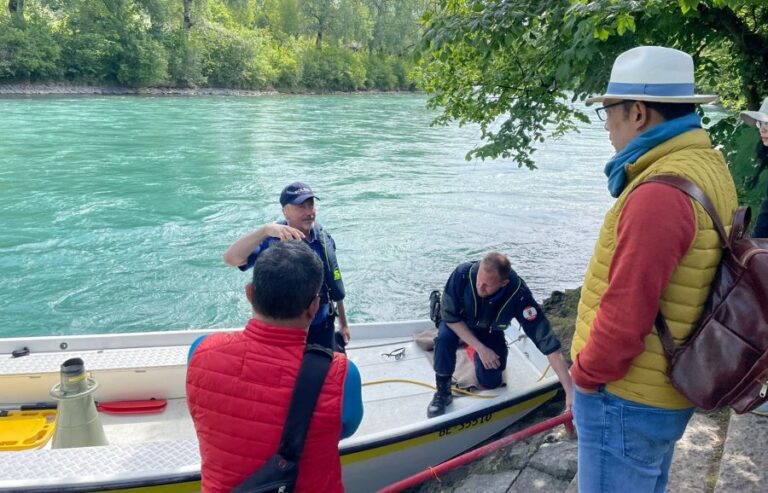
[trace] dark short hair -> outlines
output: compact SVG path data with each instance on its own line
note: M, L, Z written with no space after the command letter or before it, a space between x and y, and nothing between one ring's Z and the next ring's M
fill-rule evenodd
M661 115L664 120L667 121L687 115L696 111L695 104L691 103L667 103L643 101L639 101L640 102L644 103L647 108L654 110ZM623 105L625 117L629 112L629 110L634 103L638 101L632 100L626 100Z
M511 265L509 259L503 254L496 252L489 253L482 259L481 264L487 269L492 269L496 271L500 279L508 279L511 273Z
M323 282L323 266L321 260L305 242L297 240L282 241L271 246L258 256L253 268L253 308L257 313L273 319L289 319L297 317L307 308L317 295Z
M758 173L762 172L763 169L768 168L768 146L765 146L759 137L756 148L756 152L758 161Z

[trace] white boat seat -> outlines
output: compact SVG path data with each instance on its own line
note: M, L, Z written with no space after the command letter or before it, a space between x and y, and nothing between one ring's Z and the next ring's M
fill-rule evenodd
M26 356L0 359L0 376L54 373L59 374L61 363L70 358L79 357L84 360L87 371L145 368L151 368L186 365L189 346L166 346L161 347L110 349L91 351L43 352L33 352Z
M52 352L34 352L22 357L0 359L0 406L16 403L34 403L42 400L53 401L47 395L52 386L60 381L60 365L69 358L82 357L87 372L99 382L94 398L100 401L162 399L180 398L185 396L185 380L188 345L156 347Z
M16 488L38 486L53 486L63 484L81 484L85 486L97 477L110 477L114 480L132 478L149 479L172 475L181 475L199 473L200 459L197 440L175 440L78 448L62 449L51 449L5 453L0 462L0 491L9 490Z

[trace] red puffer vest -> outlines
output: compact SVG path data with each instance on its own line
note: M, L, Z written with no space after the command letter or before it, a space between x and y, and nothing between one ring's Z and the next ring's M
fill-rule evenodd
M195 351L189 364L186 383L188 405L199 439L202 464L202 492L228 492L267 461L277 450L304 351L306 332L293 328L277 327L252 319L243 332L212 335L203 340ZM344 383L347 370L347 360L343 355L335 354L312 418L299 466L296 492L343 492L338 445L341 435L341 419Z

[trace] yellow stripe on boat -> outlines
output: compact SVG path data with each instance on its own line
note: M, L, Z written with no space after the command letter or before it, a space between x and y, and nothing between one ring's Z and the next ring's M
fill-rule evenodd
M342 465L363 461L402 451L441 439L446 436L454 436L461 433L467 432L478 425L482 425L505 419L516 414L534 409L554 397L557 391L553 390L502 410L485 415L478 418L469 419L465 421L429 434L354 453L342 455L341 459Z
M130 488L114 490L106 490L105 493L199 493L201 490L201 481L191 481L182 483L168 484L151 486Z

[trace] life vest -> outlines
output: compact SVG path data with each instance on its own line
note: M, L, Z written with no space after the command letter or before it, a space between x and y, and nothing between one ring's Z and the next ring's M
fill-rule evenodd
M321 298L322 303L328 302L329 299L333 301L340 301L344 299L345 295L345 290L333 243L330 241L329 236L321 224L315 222L313 229L315 237L319 240L322 247L323 254L321 258L324 268L324 280ZM288 225L287 220L279 220L277 224Z
M733 214L738 204L734 183L721 153L713 148L705 130L693 130L675 137L650 150L627 169L628 184L606 216L582 288L571 352L573 360L586 344L603 295L608 287L611 263L615 253L618 223L623 207L633 190L651 176L665 174L681 176L696 183L713 202L726 230L730 232ZM680 344L689 337L701 316L710 291L710 287L722 255L722 245L709 216L697 202L692 200L697 229L693 243L673 274L660 300L660 308L667 321L675 343ZM655 326L644 340L645 350L633 360L627 374L620 380L606 383L606 390L627 400L661 408L678 409L690 407L691 403L671 386L666 375L667 363Z
M305 347L306 332L295 328L273 327L252 318L243 332L213 334L203 340L192 355L187 374L187 403L198 435L202 465L202 492L207 493L228 492L266 462L277 450ZM338 448L342 427L341 421L344 385L347 369L346 356L335 353L312 418L299 465L297 492L343 492Z
M493 310L480 310L476 288L477 272L480 261L461 263L457 269L460 276L460 289L462 293L462 306L459 314L472 330L507 330L515 313L516 304L512 301L524 285L522 280L515 272L511 271L508 284L502 288L503 291L499 299L494 302L497 308ZM481 298L480 303L484 302Z

